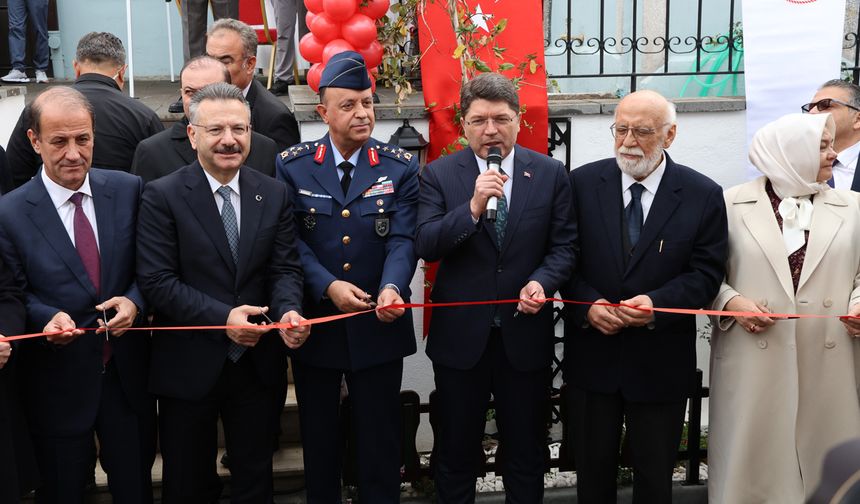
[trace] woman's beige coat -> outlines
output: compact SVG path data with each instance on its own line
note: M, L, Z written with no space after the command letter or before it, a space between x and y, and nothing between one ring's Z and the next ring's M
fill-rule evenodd
M746 332L732 317L714 324L711 349L709 448L709 502L731 504L802 504L819 482L823 455L835 444L860 435L860 403L857 396L860 379L860 340L850 337L837 318L780 320L763 332L754 335ZM729 255L726 278L712 307L720 309L737 294L759 302L775 313L843 315L860 297L860 194L833 189L816 195L806 254L796 296L793 287L784 243L765 188L765 176L730 189L725 193L729 230Z

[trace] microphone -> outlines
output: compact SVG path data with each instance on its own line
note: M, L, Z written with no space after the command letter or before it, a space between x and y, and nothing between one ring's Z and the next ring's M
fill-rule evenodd
M488 169L492 170L498 173L500 170L502 159L500 148L493 146L488 149L487 162ZM486 210L486 220L493 222L496 220L496 216L498 204L498 197L493 196L488 199Z

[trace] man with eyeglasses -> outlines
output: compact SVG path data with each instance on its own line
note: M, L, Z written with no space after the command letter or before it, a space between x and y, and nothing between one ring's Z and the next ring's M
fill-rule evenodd
M175 123L172 127L140 142L136 149L131 171L147 182L168 174L186 165L193 163L197 156L188 139L187 129L189 113L188 107L193 96L198 90L209 84L220 82L230 83L230 75L223 63L209 56L199 56L186 62L180 73L180 86L184 115L183 119ZM269 176L274 176L274 166L277 149L274 141L252 130L249 154L245 164Z
M568 387L565 399L569 409L577 472L578 503L616 503L616 480L622 432L632 452L635 502L668 503L672 501L672 475L682 431L686 400L696 385L696 317L652 312L652 308L702 308L714 299L724 275L728 237L724 199L720 186L692 169L674 162L666 151L676 138L676 108L658 93L648 90L631 93L619 102L610 131L614 137L615 157L589 163L570 172L578 234L578 273L563 289L564 298L596 304L566 307L564 377Z
M860 86L838 79L834 79L824 83L814 96L811 102L800 107L803 113L830 113L836 122L836 133L834 148L838 154L837 158L833 165L833 176L828 182L831 187L860 191L860 178L857 168L860 163Z
M274 140L279 151L300 142L300 137L297 121L286 105L254 78L256 64L257 36L255 30L245 23L234 19L225 18L215 22L208 33L206 45L206 54L224 63L231 76L231 83L241 89L251 109L251 124L254 130Z
M154 331L152 338L150 390L159 397L159 436L164 465L162 495L164 504L218 502L222 486L216 470L217 442L217 421L220 416L231 461L231 501L272 503L272 455L274 391L286 375L286 346L300 347L309 335L309 326L301 326L302 272L287 187L244 165L250 146L250 112L239 88L225 83L214 83L196 92L189 105L188 137L197 152L197 161L146 185L139 212L137 242L137 284L152 305L154 326L228 326L227 330ZM273 320L292 326L277 332L265 325Z
M421 259L440 262L431 297L434 302L489 301L519 299L519 303L445 308L433 311L426 351L433 363L436 389L433 462L436 491L440 503L474 503L476 481L484 456L481 444L484 435L488 401L493 394L500 444L497 462L501 465L508 502L537 503L543 500L548 409L554 341L553 305L546 303L573 272L575 260L570 184L563 163L515 143L520 127L520 104L516 89L509 79L497 73L482 73L463 85L460 95L461 123L469 147L435 161L422 171L416 248ZM498 150L499 170L488 166L492 151ZM489 198L497 198L495 217L487 211Z
M311 342L291 353L300 420L308 504L341 503L342 448L344 441L340 425L341 384L345 381L351 406L351 422L360 502L379 504L400 503L401 433L401 409L400 392L404 358L417 350L411 310L382 308L407 302L417 261L413 245L418 195L418 159L401 148L372 138L375 119L370 77L363 57L358 52L346 51L332 56L321 76L318 113L328 127L328 134L315 141L302 143L282 152L277 162L277 178L285 181L296 203L294 219L300 234L299 244L305 276L304 314L312 318L377 309L376 312L319 325Z
M135 149L139 142L163 130L163 125L154 111L139 101L129 97L122 92L126 67L126 53L121 40L109 32L92 32L83 36L78 43L76 55L73 65L76 78L73 87L83 93L95 110L99 142L95 142L92 164L100 168L130 172ZM12 177L13 188L22 185L36 174L42 162L40 157L33 149L26 133L31 125L29 109L25 109L14 128L7 145L7 158ZM11 189L3 187L4 192Z

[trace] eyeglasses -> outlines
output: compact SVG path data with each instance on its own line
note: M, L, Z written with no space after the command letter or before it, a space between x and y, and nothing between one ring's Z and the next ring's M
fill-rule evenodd
M484 117L476 118L465 122L466 125L476 128L482 128L486 126L491 122L498 127L504 127L513 123L516 117L516 116L513 117L505 115L500 115L492 118Z
M808 103L801 106L802 113L808 113L815 108L820 112L824 112L830 109L834 103L847 107L856 111L860 111L860 108L839 100L831 98L827 98L814 102Z
M245 136L250 130L250 125L243 125L239 124L230 126L229 127L220 125L205 125L192 123L192 126L203 128L208 135L215 137L221 137L229 129L233 136Z
M630 131L633 135L637 140L645 139L655 134L658 128L637 127L617 126L614 122L610 127L610 131L613 137L617 139L624 139ZM657 127L659 128L667 125L670 123L663 123Z

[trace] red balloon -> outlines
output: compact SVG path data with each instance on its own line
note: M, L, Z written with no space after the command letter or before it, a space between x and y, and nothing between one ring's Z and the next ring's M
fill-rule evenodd
M369 72L375 76L378 74L378 67L371 67L373 68L369 68Z
M387 14L389 7L389 0L367 0L367 5L359 7L359 12L373 19L378 19Z
M338 22L344 22L354 15L357 9L357 0L322 0L323 8L326 13L334 20Z
M377 39L377 28L374 21L369 17L363 14L356 14L342 24L342 37L356 47L364 47L368 45L373 41Z
M318 15L310 11L309 10L306 14L305 21L305 25L306 27L310 27L314 18Z
M345 40L341 39L337 39L327 43L323 51L322 60L323 64L327 64L331 57L345 51L355 51L355 48Z
M376 79L374 75L374 74L369 71L368 72L368 76L370 80L371 84L371 91L374 92L376 91Z
M316 15L309 26L310 31L314 34L319 41L324 44L341 37L341 29L340 24L332 20L325 12Z
M318 92L322 73L325 67L325 65L321 63L314 63L308 71L306 77L307 84L311 87L314 92Z
M322 55L325 45L318 40L313 33L308 33L302 37L299 43L299 50L303 58L312 63L318 63L322 61Z
M308 11L315 14L319 13L323 11L323 0L304 0L304 4Z
M375 40L367 46L357 50L362 55L365 60L365 63L368 68L376 67L382 62L383 52L383 47L378 40Z

